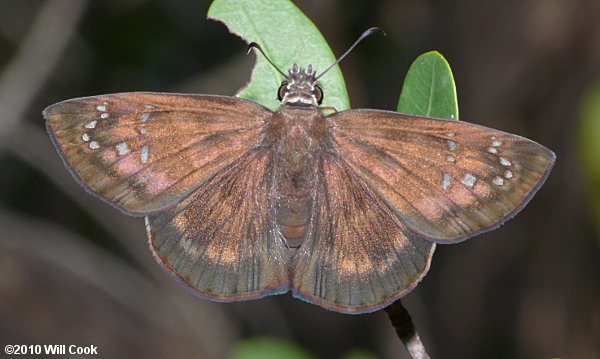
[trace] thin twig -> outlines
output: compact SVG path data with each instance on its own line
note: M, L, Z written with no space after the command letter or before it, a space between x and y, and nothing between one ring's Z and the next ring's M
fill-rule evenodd
M89 1L52 0L46 2L42 2L30 29L26 36L21 43L15 55L7 65L0 76L0 110L2 114L0 121L0 138L11 135L16 124L22 120L23 113L47 80L61 57L70 40L76 32L77 25L82 18Z
M45 174L84 208L93 209L88 212L97 216L99 222L116 238L120 239L126 248L135 259L147 266L154 265L154 261L147 254L145 241L125 240L129 238L144 238L142 230L132 230L127 219L115 220L111 208L98 206L96 200L83 194L80 187L74 184L64 167L59 165L55 151L51 147L49 140L42 127L29 124L24 118L27 108L53 72L67 49L70 40L77 36L78 26L90 1L52 0L41 4L38 9L31 27L21 42L16 52L0 76L0 150L8 150ZM105 216L96 215L104 212L111 212Z
M32 258L37 258L67 272L114 301L138 317L168 332L197 342L204 352L202 358L222 358L239 337L235 327L222 312L219 306L200 301L189 295L182 296L167 291L163 285L148 277L140 270L64 228L13 213L0 204L0 249L5 250L17 250L27 254Z
M416 330L409 313L402 304L400 300L398 300L385 309L394 327L399 338L405 346L413 359L430 359L420 338Z
M53 171L51 167L45 165L46 156L40 153L40 148L49 147L45 152L55 155L50 148L41 128L31 126L24 121L24 114L54 70L67 49L70 39L77 35L77 25L83 17L85 9L91 1L50 0L40 4L31 27L21 42L16 52L0 76L0 152L9 151L48 173ZM136 259L149 264L149 273L157 277L161 295L167 296L172 308L177 308L176 312L181 313L179 327L196 337L199 341L207 343L208 357L224 357L228 349L238 337L238 330L217 307L209 305L199 305L197 299L182 290L166 291L164 285L174 285L157 267L150 258L143 240L137 247L144 247L144 251L131 251ZM122 291L107 287L112 282L98 280L95 284L109 291L114 289L121 300L131 304L132 295L156 288L150 286ZM28 237L17 234L9 236L7 240L26 238ZM66 244L77 240L69 236L64 236ZM146 305L153 305L163 299L158 299ZM51 253L42 252L49 255L58 253L55 251ZM38 148L31 145L42 143ZM2 212L0 218L6 218ZM132 244L128 249L135 248Z

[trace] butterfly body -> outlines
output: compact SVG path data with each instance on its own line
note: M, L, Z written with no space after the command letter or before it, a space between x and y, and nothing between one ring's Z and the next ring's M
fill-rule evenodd
M318 161L319 153L327 146L328 136L325 126L325 118L317 108L307 108L284 105L274 114L267 125L266 138L273 142L274 170L274 209L278 229L286 240L289 248L296 248L301 245L308 229L312 206L314 200L317 171L316 161ZM278 128L277 132L270 130L274 128Z
M348 110L325 116L319 108L323 94L310 67L304 70L294 66L277 93L283 105L275 112L253 102L233 97L152 93L124 93L67 100L44 109L49 135L67 166L84 187L126 213L145 216L150 247L158 262L194 293L202 297L219 301L247 300L291 291L294 296L331 310L353 314L377 311L412 290L427 272L436 243L455 243L499 226L523 208L547 177L556 157L551 151L529 139L468 123L375 110Z

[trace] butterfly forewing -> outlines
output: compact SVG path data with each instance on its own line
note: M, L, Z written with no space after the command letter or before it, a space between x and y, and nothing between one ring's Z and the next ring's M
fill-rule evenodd
M550 150L528 139L472 124L455 121L414 116L392 112L373 110L352 110L327 116L328 125L333 137L333 145L336 150L363 179L392 207L399 218L414 231L431 240L443 242L459 241L497 226L509 218L521 209L545 180L554 162L555 156Z
M288 291L287 247L278 233L273 230L271 196L273 165L271 150L258 148L251 151L224 169L171 209L146 219L151 248L160 263L197 294L203 297L223 301L251 299Z
M424 240L408 229L388 206L344 161L334 154L324 152L321 157L310 234L296 256L292 282L294 296L339 312L355 314L378 310L409 292L423 277L429 267L435 244Z
M44 112L49 132L63 159L80 183L125 212L147 214L167 208L244 153L258 141L266 118L272 114L269 110L255 103L232 97L152 93L123 93L67 100L48 107Z

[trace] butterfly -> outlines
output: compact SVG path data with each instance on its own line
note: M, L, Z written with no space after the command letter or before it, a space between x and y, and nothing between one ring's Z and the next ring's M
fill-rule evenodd
M291 291L293 296L333 311L354 314L377 311L410 292L425 275L436 243L456 243L497 227L520 211L545 181L555 161L554 152L528 139L474 124L373 109L354 109L325 115L319 107L324 93L317 81L329 68L317 76L310 66L304 69L294 65L288 72L277 92L281 105L275 112L248 100L227 96L141 92L121 93L71 99L47 107L43 112L50 138L75 179L89 191L126 214L145 217L150 248L157 261L181 283L202 298L225 302L254 299Z

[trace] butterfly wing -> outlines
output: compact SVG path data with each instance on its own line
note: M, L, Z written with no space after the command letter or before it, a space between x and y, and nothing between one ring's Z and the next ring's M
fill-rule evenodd
M331 153L323 152L319 165L319 169L310 235L298 250L293 267L292 291L294 296L331 310L351 314L370 312L381 309L411 291L425 275L429 267L435 244L425 240L407 228L381 197L340 158Z
M365 181L392 207L399 218L415 232L431 240L441 242L456 242L495 228L516 214L525 205L544 182L554 164L555 154L548 149L528 139L466 122L429 118L376 110L352 110L337 113L327 117L328 126L333 138L333 147Z
M271 197L273 176L272 149L259 148L252 150L219 172L170 210L146 218L147 228L150 240L150 246L157 260L170 272L196 294L204 298L221 301L255 299L266 295L283 293L288 290L288 257L286 244L277 231L273 231Z
M146 214L164 210L247 151L259 140L264 121L273 112L255 103L233 97L198 95L189 95L139 92L115 94L73 99L54 104L43 111L49 134L63 160L78 181L89 190L128 214Z

